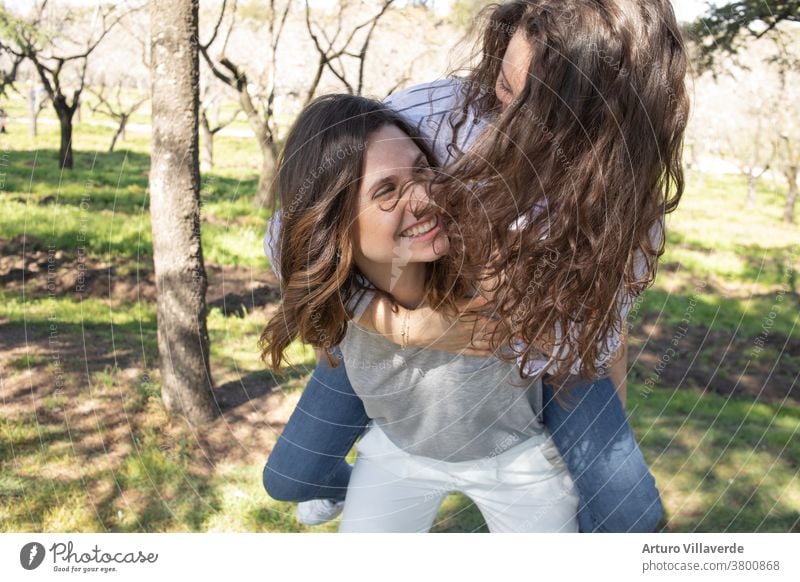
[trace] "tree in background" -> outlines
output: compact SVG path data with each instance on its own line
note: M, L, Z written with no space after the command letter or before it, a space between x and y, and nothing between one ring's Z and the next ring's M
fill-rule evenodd
M319 58L314 79L307 93L303 106L307 105L313 98L323 73L327 69L344 85L348 93L361 95L364 88L364 65L371 39L378 23L395 0L384 0L378 8L378 12L343 34L343 19L345 8L344 4L340 4L335 26L330 32L312 21L310 3L306 0L305 5L305 15L306 27L313 42ZM357 63L356 80L350 81L342 61L346 57L354 59ZM364 34L359 38L360 46L356 43L356 39L363 30Z
M708 12L699 18L687 29L690 36L700 47L699 57L696 62L701 70L713 69L721 55L734 55L749 42L763 38L779 36L781 32L778 26L783 22L800 22L800 0L739 0L717 6L711 6Z
M482 0L453 0L449 14L449 20L466 31L474 32L474 26L476 23L476 17L488 4Z
M286 50L287 43L297 43L297 39L290 36L285 40L286 25L292 5L291 1L270 0L266 10L223 0L220 12L207 41L199 43L201 55L215 77L235 91L239 104L260 146L262 161L255 201L258 206L272 206L270 185L273 175L278 152L281 128L275 104L280 96L278 50ZM306 27L312 37L318 58L317 70L304 90L301 103L306 103L312 99L320 83L323 72L327 71L342 82L348 92L357 93L363 88L364 63L373 31L394 0L380 0L376 9L368 16L362 16L366 6L361 3L347 1L337 2L332 19L336 24L332 29L316 27L312 22L312 12L307 2L305 6ZM255 23L260 38L266 39L259 44L260 70L247 66L245 55L236 55L229 45L235 29L247 22ZM357 19L359 24L344 25ZM344 65L344 59L352 61Z
M97 88L89 88L89 92L93 94L97 101L91 108L93 113L100 111L116 122L117 126L110 145L108 151L113 152L118 139L125 139L126 128L131 116L148 100L146 95L131 100L125 98L122 94L124 83L118 83L116 89L108 87L105 82L101 82Z
M14 84L19 66L23 60L21 56L13 54L5 48L0 40L0 96L6 95L6 89ZM0 29L0 36L4 35L2 29ZM8 60L7 64L1 61Z
M775 161L776 107L779 101L778 78L774 67L761 65L766 55L752 47L740 60L745 68L730 66L725 76L719 76L712 81L718 90L705 92L706 118L697 120L704 125L709 125L709 116L713 116L713 124L718 128L713 140L717 142L721 157L733 163L747 181L746 207L755 207L757 184Z
M787 183L787 194L783 216L784 222L795 223L795 208L798 198L798 175L800 171L800 72L797 66L797 56L800 52L800 35L795 34L791 39L786 36L775 39L780 51L773 62L778 71L779 77L778 105L776 118L777 136L775 147L777 161Z
M214 139L216 134L235 121L241 111L237 106L227 117L223 116L222 109L225 102L225 97L218 89L220 84L211 78L204 78L201 72L200 112L201 152L201 171L208 171L214 168Z
M127 13L117 6L98 5L91 14L84 9L60 6L48 8L48 0L43 0L35 6L28 17L19 16L0 5L0 31L3 39L0 43L0 47L14 56L31 62L53 106L59 122L61 137L59 156L60 168L73 169L72 133L73 129L73 118L80 105L80 99L86 83L86 74L90 55L94 52L108 33ZM84 42L74 41L68 31L84 27L75 26L75 22L90 21L88 38Z
M163 402L170 412L182 414L193 424L212 420L218 412L212 396L213 385L210 370L205 298L208 285L200 237L200 188L198 132L199 86L198 25L198 0L150 0L152 104L152 144L150 178L150 209L157 297L157 330Z
M715 75L735 75L744 72L752 93L747 111L739 112L742 117L736 121L737 126L728 137L729 149L738 159L738 166L748 175L748 202L752 201L756 180L766 164L764 155L769 152L771 167L781 172L787 182L787 195L783 215L784 222L793 223L798 192L798 169L800 165L800 127L797 120L800 116L800 36L795 28L785 24L800 22L800 0L742 0L714 7L687 28L696 48L695 62L699 71ZM736 87L732 99L741 99L748 89ZM743 132L742 127L750 129Z

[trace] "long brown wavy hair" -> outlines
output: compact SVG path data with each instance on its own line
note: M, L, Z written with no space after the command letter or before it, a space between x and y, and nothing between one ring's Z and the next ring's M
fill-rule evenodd
M470 111L493 122L471 149L434 179L429 195L444 210L451 251L444 260L451 277L501 282L487 305L477 313L499 319L491 345L511 348L494 352L522 356L521 369L540 352L552 355L558 371L550 381L558 387L574 369L579 377L594 377L605 370L595 368L602 348L607 353L611 330L622 331L619 303L639 294L654 281L657 260L663 253L663 240L656 246L651 241L651 229L677 206L683 192L682 145L689 107L686 87L687 53L669 0L518 0L485 8L480 62L465 78L463 107L455 117L454 145ZM506 49L516 30L523 30L533 53L524 89L504 111L494 89ZM540 209L514 230L508 227L531 208ZM634 271L634 256L644 259L644 273ZM525 338L527 347L520 348L514 338ZM559 330L562 341L555 343L554 330Z
M328 361L335 367L337 363L330 350L343 340L351 314L345 308L349 298L366 290L365 279L354 262L351 230L356 220L359 189L363 172L364 156L370 135L387 124L395 125L410 137L425 156L431 168L436 168L436 160L427 145L401 117L378 101L348 94L331 94L316 98L299 115L289 133L278 160L277 173L273 184L275 205L273 213L282 208L281 228L278 238L277 259L281 276L282 303L260 336L261 357L273 370L280 371L286 350L295 338L324 350ZM425 299L433 307L455 316L457 312L456 299L467 295L471 287L461 278L443 270L441 259L427 264ZM413 180L398 188L395 202L402 198ZM431 209L427 206L413 209L421 217ZM393 301L391 294L376 288L376 292L383 294Z

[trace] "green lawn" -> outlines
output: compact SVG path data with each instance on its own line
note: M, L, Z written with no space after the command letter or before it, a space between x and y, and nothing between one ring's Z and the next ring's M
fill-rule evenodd
M165 414L159 396L151 241L147 199L148 143L145 134L130 132L115 154L105 153L114 130L92 124L87 110L75 130L75 170L61 172L56 166L57 126L42 123L37 139L13 122L0 140L0 281L0 393L4 412L0 428L0 530L12 531L335 531L336 524L306 529L293 520L293 505L269 500L260 483L263 463L306 382L314 358L308 347L293 345L293 360L299 365L278 378L264 369L255 341L278 296L260 245L267 213L252 204L260 152L251 140L217 137L214 171L203 175L203 240L211 287L209 294L213 374L225 415L200 431ZM784 192L762 183L755 209L744 209L745 181L735 177L692 176L681 207L668 221L668 247L655 285L634 308L630 344L629 411L632 424L662 492L670 531L800 531L800 462L798 374L800 367L799 297L800 228L780 223ZM486 531L480 514L464 496L451 495L441 509L434 531Z

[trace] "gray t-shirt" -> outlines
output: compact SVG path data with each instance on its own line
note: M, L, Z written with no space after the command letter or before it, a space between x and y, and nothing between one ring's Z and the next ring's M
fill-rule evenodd
M544 429L540 419L542 404L541 379L520 379L518 365L495 357L467 356L426 348L402 348L377 333L365 329L357 323L375 293L367 290L354 296L348 305L354 314L340 347L348 377L355 392L362 400L368 415L398 447L410 453L450 462L457 462L495 456L514 445L535 436L541 436Z

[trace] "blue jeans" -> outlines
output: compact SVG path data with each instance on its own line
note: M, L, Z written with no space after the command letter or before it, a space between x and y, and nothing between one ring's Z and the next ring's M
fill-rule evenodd
M655 481L637 444L613 383L609 378L601 378L574 388L567 400L567 410L555 400L552 386L543 381L543 419L579 491L580 499L578 518L580 532L653 532L663 516L663 509Z
M552 387L545 382L543 419L572 476L581 497L578 516L580 532L650 532L655 530L664 512L655 482L636 442L620 401L609 378L603 378L574 388L565 409L554 400ZM362 403L351 388L338 347L333 349L340 363L333 369L324 358L317 366L291 417L268 459L263 474L263 483L269 495L277 500L297 502L320 498L344 500L352 468L344 459L369 421Z
M354 392L346 373L342 356L338 347L334 347L333 352L338 361L336 369L331 367L324 356L320 359L293 413L270 454L263 473L263 483L269 495L277 500L298 502L314 499L326 499L344 500L352 468L344 459L359 436L363 433L369 420L362 402Z

